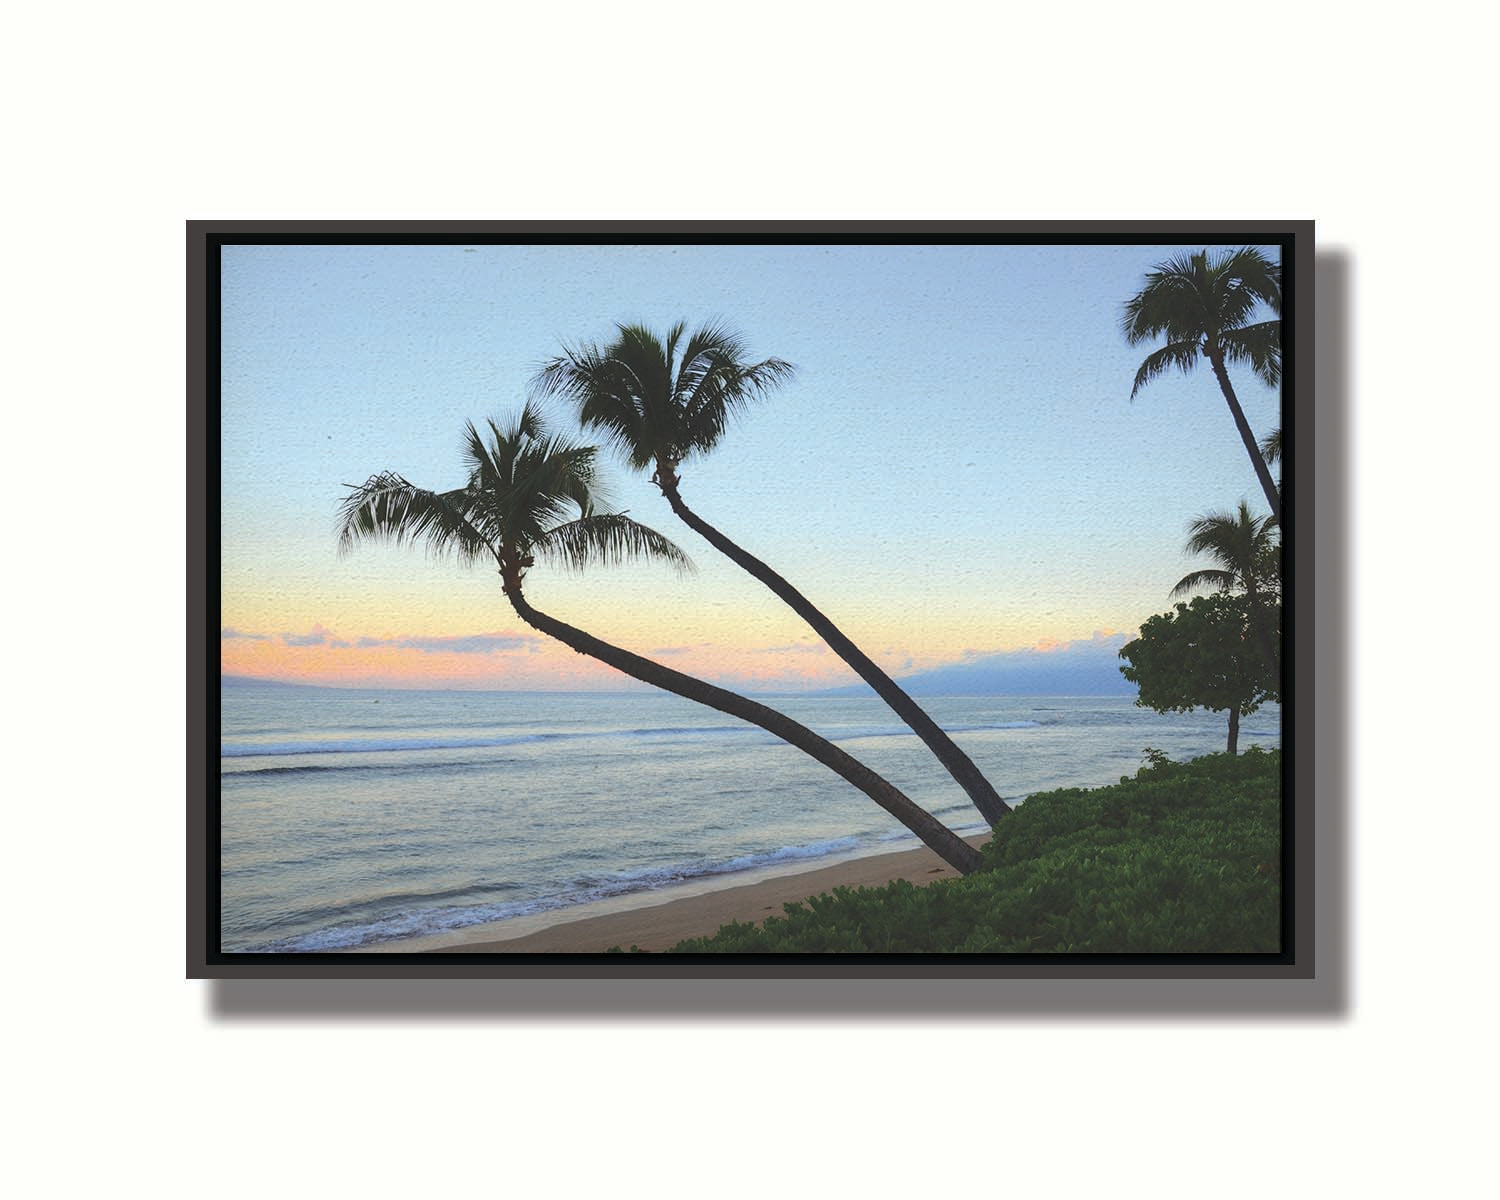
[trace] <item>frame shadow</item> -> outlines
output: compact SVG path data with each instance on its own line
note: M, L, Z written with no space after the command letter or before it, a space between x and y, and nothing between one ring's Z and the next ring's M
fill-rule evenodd
M927 978L767 978L630 978L585 968L570 977L493 979L209 979L205 1014L214 1023L334 1021L394 1021L571 1023L598 1021L650 1023L831 1020L841 1023L906 1019L965 1022L1068 1021L1106 1018L1142 1021L1345 1019L1351 1002L1350 753L1351 668L1349 639L1351 475L1350 461L1351 259L1345 251L1319 249L1314 260L1313 460L1300 473L1314 491L1312 538L1303 537L1297 570L1312 586L1311 656L1313 687L1303 695L1297 733L1303 747L1298 779L1316 795L1314 850L1314 973L1311 979Z

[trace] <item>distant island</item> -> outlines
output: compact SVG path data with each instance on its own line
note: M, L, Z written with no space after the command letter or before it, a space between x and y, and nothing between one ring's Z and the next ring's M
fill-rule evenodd
M1121 676L1118 653L1126 635L1097 635L1093 640L1076 642L1052 650L1026 649L976 656L965 661L895 678L910 696L1014 695L1019 696L1053 695L1124 697L1136 695L1136 688ZM819 691L817 695L873 695L873 689L861 684Z

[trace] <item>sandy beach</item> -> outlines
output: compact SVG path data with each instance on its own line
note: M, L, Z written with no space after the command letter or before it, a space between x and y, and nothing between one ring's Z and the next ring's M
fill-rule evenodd
M881 886L900 878L919 885L956 877L957 873L926 847L913 850L852 859L807 871L775 874L759 872L736 886L714 888L701 883L658 893L658 903L641 904L642 897L611 901L433 936L361 948L365 952L408 953L603 953L615 946L661 952L685 939L713 934L720 926L736 921L757 923L770 916L783 916L783 905L841 887ZM976 847L988 838L985 834L968 840Z

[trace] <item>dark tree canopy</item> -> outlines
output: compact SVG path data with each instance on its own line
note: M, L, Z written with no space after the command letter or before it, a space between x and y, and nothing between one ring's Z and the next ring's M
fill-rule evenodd
M1175 597L1201 588L1242 594L1247 602L1255 648L1272 676L1280 676L1279 631L1281 620L1281 556L1277 525L1273 517L1252 515L1246 502L1242 499L1236 513L1212 512L1192 522L1186 548L1189 553L1210 555L1220 566L1196 570L1179 581L1171 593Z
M1140 689L1136 704L1163 712L1203 709L1229 712L1229 753L1236 753L1239 718L1257 710L1266 700L1279 700L1279 682L1255 646L1250 627L1251 608L1245 595L1219 593L1176 604L1175 611L1150 617L1141 628L1141 636L1121 648L1122 675Z

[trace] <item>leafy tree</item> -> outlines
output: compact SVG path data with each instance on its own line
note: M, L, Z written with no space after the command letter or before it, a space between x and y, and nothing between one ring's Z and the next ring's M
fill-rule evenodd
M688 334L684 323L677 323L662 338L641 325L617 325L617 338L604 348L590 343L568 349L545 365L534 381L541 394L561 394L576 403L583 428L602 432L635 470L653 469L651 477L680 519L786 603L910 726L969 796L991 826L1011 810L972 761L912 698L790 582L687 507L679 491L681 466L714 447L737 412L792 375L793 366L776 358L750 362L739 336L713 323Z
M503 428L490 421L488 441L469 423L463 445L469 481L461 488L441 493L419 489L395 473L383 472L352 488L339 510L339 547L342 554L364 541L422 542L437 556L451 555L467 566L491 560L497 564L505 595L518 616L533 628L634 678L760 726L824 764L870 797L961 873L977 868L979 853L883 778L844 751L780 712L607 643L532 607L522 593L526 574L539 558L573 570L635 558L660 559L682 571L692 568L686 554L662 535L620 514L598 511L603 499L596 473L596 449L549 433L529 403L515 422Z
M1128 663L1120 668L1122 675L1140 690L1135 704L1161 712L1188 711L1201 707L1214 711L1228 711L1227 753L1236 754L1240 719L1256 710L1268 699L1279 699L1279 680L1251 645L1249 601L1245 596L1223 592L1176 604L1174 612L1152 616L1141 626L1141 636L1125 645L1119 653Z
M1265 383L1276 387L1281 377L1280 319L1282 289L1280 267L1252 248L1242 248L1210 259L1207 251L1171 259L1147 274L1144 288L1126 303L1122 326L1130 346L1165 338L1167 343L1147 356L1136 373L1131 398L1146 384L1172 366L1189 373L1202 356L1207 359L1232 415L1273 514L1280 520L1280 497L1231 384L1226 366L1244 363ZM1261 305L1278 314L1275 320L1250 321Z

